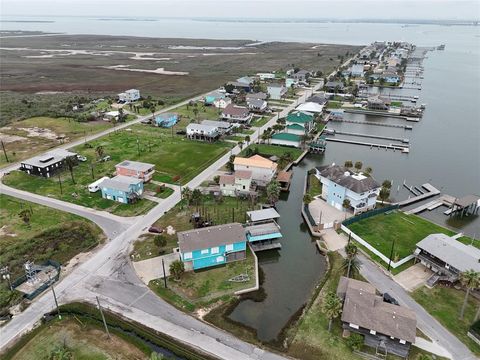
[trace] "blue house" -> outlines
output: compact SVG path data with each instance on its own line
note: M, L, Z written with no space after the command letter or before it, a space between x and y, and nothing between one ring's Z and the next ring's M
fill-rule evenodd
M170 128L175 125L178 121L179 117L178 114L174 113L164 113L155 117L155 122L156 126L162 127L165 128Z
M254 251L277 249L281 248L281 243L274 243L273 240L282 238L282 235L280 231L280 227L276 221L280 216L274 208L265 209L247 212L248 220L247 224L245 226L245 230L248 241Z
M220 265L239 260L246 259L246 236L245 231L242 225L237 222L228 224L196 229L177 233L179 247L181 260L185 263L186 267L195 270Z
M99 185L103 198L120 202L125 204L133 202L141 196L143 192L144 187L143 183L143 179L128 176L118 175L110 179L106 179L102 181Z
M215 91L208 94L204 97L204 104L207 105L213 105L213 103L217 100L221 99L225 99L226 96L225 93L219 92L220 91Z

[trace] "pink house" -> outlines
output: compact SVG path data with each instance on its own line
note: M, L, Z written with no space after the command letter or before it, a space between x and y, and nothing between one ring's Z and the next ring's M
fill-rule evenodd
M124 161L116 165L116 174L126 176L138 178L143 180L143 182L147 182L151 180L154 172L155 165L151 164L133 161L128 160L124 160Z

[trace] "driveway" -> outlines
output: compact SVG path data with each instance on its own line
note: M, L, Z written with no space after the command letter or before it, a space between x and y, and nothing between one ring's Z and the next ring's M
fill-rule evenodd
M337 209L334 207L328 204L323 200L319 198L315 198L308 206L311 214L317 224L324 224L325 228L332 227L335 221L341 222L351 215L350 214Z
M394 280L399 284L406 290L410 292L425 284L426 280L434 273L429 269L428 269L420 263L417 263L398 274L394 276Z
M139 277L147 286L151 280L162 278L164 277L162 263L162 259L163 261L165 269L165 276L169 277L170 273L169 268L171 263L179 259L179 254L175 252L168 254L136 262L132 262L133 266Z

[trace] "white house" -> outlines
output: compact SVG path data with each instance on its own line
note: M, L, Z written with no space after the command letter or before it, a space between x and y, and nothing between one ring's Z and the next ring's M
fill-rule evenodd
M280 100L284 97L287 92L287 90L285 86L281 84L269 84L267 87L267 91L270 97L270 99L276 100Z
M252 117L252 114L250 114L249 109L245 107L232 104L229 104L223 109L222 114L222 118L228 121L238 123L247 124L251 121Z
M221 109L223 109L227 107L227 105L231 104L232 102L231 98L227 97L223 98L218 98L213 101L214 108L215 107Z
M249 158L235 157L234 162L234 168L235 172L240 171L252 171L252 179L257 185L262 186L266 186L274 177L276 173L277 169L277 164L274 162L259 155L255 155Z
M260 80L275 79L275 74L273 73L257 73L256 75Z
M194 140L213 141L217 140L220 135L219 131L217 126L211 125L191 123L186 128L186 132L187 138Z
M258 112L260 113L266 111L268 105L266 101L265 100L248 98L246 101L249 109L254 112Z
M224 121L206 120L202 120L200 124L205 125L213 126L217 127L218 131L221 135L226 134L230 132L232 128L232 124L228 122Z
M234 174L222 175L220 177L219 184L221 193L225 196L236 196L240 194L248 194L251 188L252 182L252 171L238 170Z
M140 91L137 89L129 89L122 93L118 94L118 98L119 102L128 103L136 101L140 99Z
M355 214L367 211L375 208L376 204L376 200L381 186L371 177L360 173L354 173L350 170L342 166L333 164L325 167L320 167L316 169L316 176L322 184L322 192L321 197L330 205L340 210L345 210L343 206L345 198L350 201L350 209Z
M350 71L352 77L362 77L364 74L364 65L362 64L353 64Z

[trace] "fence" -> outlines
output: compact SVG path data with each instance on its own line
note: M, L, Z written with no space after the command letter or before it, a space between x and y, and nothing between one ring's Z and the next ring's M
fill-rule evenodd
M347 226L353 223L373 216L395 210L399 208L399 204L394 204L396 205L392 205L385 207L376 209L357 215L346 220L341 223L346 226Z
M31 300L33 299L41 293L51 285L59 279L61 265L57 262L52 260L48 260L40 265L42 266L53 266L57 271L56 275L44 283L39 287L32 292L28 294L24 294L24 298ZM27 281L26 275L23 275L12 282L12 288L15 288Z

